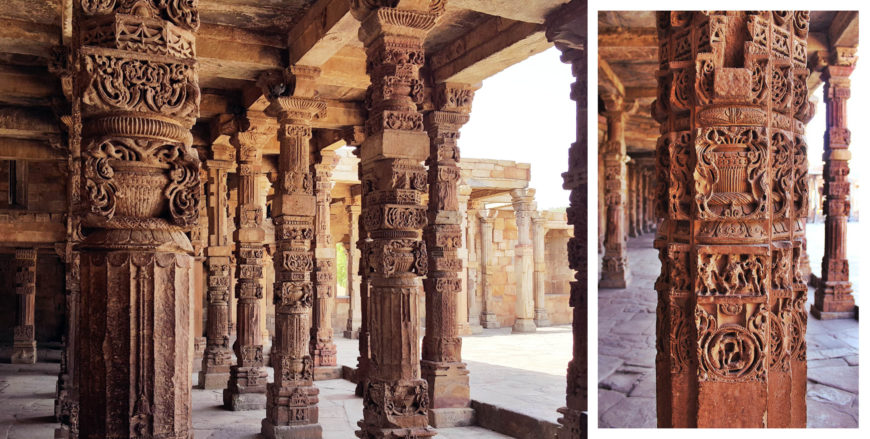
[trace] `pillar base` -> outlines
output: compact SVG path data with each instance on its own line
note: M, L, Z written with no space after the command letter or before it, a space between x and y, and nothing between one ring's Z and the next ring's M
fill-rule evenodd
M478 334L482 333L484 328L479 324L470 324L469 326L471 335L472 334Z
M319 381L335 379L339 379L343 376L341 374L342 369L341 366L320 366L318 367L314 367L313 377L314 381Z
M481 318L481 324L483 328L488 329L494 329L501 328L497 318L496 314L492 313L482 313Z
M424 427L389 429L382 429L370 426L366 427L362 420L358 424L363 430L359 430L355 431L356 437L363 439L383 439L406 438L422 439L436 436L436 430L428 426Z
M817 308L815 304L812 304L810 312L815 318L819 320L849 319L857 319L857 314L856 309L849 311L823 311Z
M630 275L626 272L602 272L600 281L599 282L599 288L610 289L625 289L630 282Z
M357 329L353 330L347 330L343 331L343 336L348 339L359 339L359 331L360 330Z
M55 429L54 432L54 439L71 439L71 435L68 427L64 426Z
M517 318L512 328L512 333L534 333L537 329L533 320L526 318Z
M223 396L224 404L224 408L234 411L261 410L266 409L266 397L265 393L236 393L228 389L224 389Z
M430 425L436 428L462 427L475 425L475 410L469 407L467 408L447 408L429 409L428 413Z
M318 424L292 425L273 425L269 419L263 419L262 422L261 434L267 439L322 439L322 427Z
M459 335L463 336L466 335L471 335L472 333L470 325L466 322L465 322L458 324L458 331Z
M227 387L230 376L230 372L212 372L200 371L199 374L198 388L202 389L211 390L224 389Z
M27 342L15 341L14 343L11 361L12 364L35 364L37 360L36 342L34 341Z
M545 309L535 309L535 315L534 322L537 327L547 327L552 325L548 318L547 313Z

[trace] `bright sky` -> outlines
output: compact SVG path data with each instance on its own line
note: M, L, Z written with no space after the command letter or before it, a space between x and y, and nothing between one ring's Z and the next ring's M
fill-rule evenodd
M510 160L532 164L530 187L535 189L539 209L559 208L568 206L568 192L562 189L561 173L567 170L567 153L569 145L575 141L576 105L569 97L570 84L574 81L568 64L561 63L558 49L550 48L485 80L481 89L476 92L470 121L462 128L460 144L463 157ZM848 111L851 116L852 180L860 181L861 163L867 163L868 154L862 146L867 137L859 124L858 111L863 107L855 102L869 102L867 82L859 80L862 69L860 55L858 65L852 75L852 90ZM811 168L821 168L826 115L822 86L814 94L818 99L815 115L807 127L808 154ZM859 191L853 192L853 206L858 206Z
M481 88L475 93L470 121L461 129L460 145L462 157L508 160L531 164L531 179L529 187L536 189L536 199L539 209L567 207L569 192L562 189L561 173L567 171L568 148L576 139L576 103L570 99L570 85L574 82L569 65L559 61L560 52L553 47L485 80Z

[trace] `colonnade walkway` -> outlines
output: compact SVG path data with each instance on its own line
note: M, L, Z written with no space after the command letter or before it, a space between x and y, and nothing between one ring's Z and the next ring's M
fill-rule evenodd
M628 257L631 281L627 289L598 289L598 381L598 428L656 428L655 355L656 293L653 287L660 270L658 251L653 248L654 233L628 239ZM807 428L858 427L858 321L850 319L820 321L809 315L806 335L808 368L807 403ZM819 274L824 240L824 224L810 224L807 229L809 255L814 274ZM853 248L849 255L855 286L860 272L858 259L852 256L861 249ZM814 288L809 288L807 310L812 302ZM850 237L853 231L860 229L849 223ZM861 293L856 286L855 291L856 302Z
M470 374L471 398L479 408L481 403L492 407L484 413L506 410L532 418L555 429L559 415L556 410L564 405L565 372L571 355L572 334L570 326L539 328L536 334L511 334L511 328L489 329L479 334L463 337L463 358L467 363ZM0 439L26 439L54 437L54 429L58 426L53 416L56 379L59 365L55 363L41 362L34 365L0 364L0 404L4 409L0 414ZM223 409L222 391L193 389L193 425L197 439L245 439L258 437L264 412L260 410L234 412ZM354 383L341 379L315 382L320 391L319 410L324 439L346 439L351 437L362 414L362 399L354 395ZM510 437L481 427L439 428L437 437L447 439L493 439ZM356 363L358 341L336 337L339 365L354 367ZM528 424L511 426L520 431L528 430ZM514 422L502 416L501 423ZM269 380L272 381L272 369L268 368Z

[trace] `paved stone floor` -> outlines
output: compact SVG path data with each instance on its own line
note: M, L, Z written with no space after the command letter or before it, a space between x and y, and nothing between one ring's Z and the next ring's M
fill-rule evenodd
M473 399L554 423L560 415L555 410L564 405L565 373L571 350L571 330L569 326L541 327L536 334L511 335L510 328L486 330L481 334L465 337L463 343L463 355L468 364ZM53 401L58 363L39 363L35 365L0 364L0 439L20 439L51 438L56 427L53 416ZM221 392L194 389L193 394L193 424L197 438L257 438L264 412L230 412L221 408L222 399ZM320 413L325 439L346 439L351 437L362 412L362 399L353 396L354 384L344 380L329 380L316 383L321 390ZM505 438L509 437L478 427L439 429L438 437L448 439L485 438ZM355 367L358 349L356 340L337 338L339 364Z
M598 372L599 386L598 413L599 427L631 427L654 428L656 424L655 383L655 328L656 294L653 287L660 266L656 250L652 248L653 234L647 234L641 237L629 239L628 248L629 267L633 277L629 288L622 290L598 290L599 316L598 323L599 343ZM808 381L807 399L808 427L858 427L858 322L854 320L839 320L819 321L810 316L807 331L808 355ZM810 241L819 242L818 228L810 228ZM851 273L859 273L854 260ZM810 251L817 246L809 245Z
M480 334L463 337L462 354L470 373L470 383L472 399L544 420L555 424L560 414L555 410L565 405L566 370L571 357L572 337L570 325L539 328L535 334L511 334L511 328L489 329ZM338 348L338 362L343 365L356 367L359 341L339 338L335 340Z
M55 363L38 363L34 365L0 364L0 439L52 439L57 425L53 416L53 407L56 378L59 365ZM195 390L193 392L193 422L196 439L246 439L259 437L260 423L266 411L231 412L221 408L222 400L221 391ZM362 399L354 396L354 384L344 380L330 380L316 383L321 390L320 401L320 420L324 430L323 439L346 439L354 437L353 432L362 412ZM438 429L438 437L448 439L470 439L474 438L495 439L509 437L478 427Z

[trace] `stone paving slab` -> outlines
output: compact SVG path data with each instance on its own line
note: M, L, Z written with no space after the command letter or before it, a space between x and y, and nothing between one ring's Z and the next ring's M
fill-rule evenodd
M34 365L0 364L0 439L32 439L53 438L55 429L58 425L53 417L55 384L59 365L55 363L38 363ZM260 438L261 421L265 414L265 410L234 412L222 409L222 392L218 390L204 390L194 389L192 393L194 434L197 439L249 439ZM362 418L362 399L354 395L355 385L343 379L316 382L320 392L320 422L323 428L323 439L346 439L355 437L356 422ZM478 427L440 428L437 437L448 439L470 439L474 438L493 439L510 438L508 436Z
M656 294L653 286L660 269L657 251L652 248L653 233L628 240L628 257L632 280L628 288L621 290L602 289L598 291L599 301L599 391L599 412L598 419L600 428L656 428L655 382L655 326L647 323L652 317L654 323ZM830 428L858 427L858 322L850 319L819 321L810 316L807 329L808 385L807 399L808 427ZM810 242L824 242L824 227L811 226L807 228ZM823 247L810 246L810 258L814 258L813 251L823 252ZM853 273L858 273L856 261L852 261ZM850 223L850 238L854 224ZM813 292L812 287L808 295L811 299ZM818 264L813 269L818 274Z
M511 328L486 329L482 333L463 337L462 356L468 367L472 399L555 424L560 416L556 409L565 406L566 373L572 350L572 333L569 325L539 328L535 334L511 334ZM335 339L338 351L337 358L340 365L357 367L358 341L340 338Z

